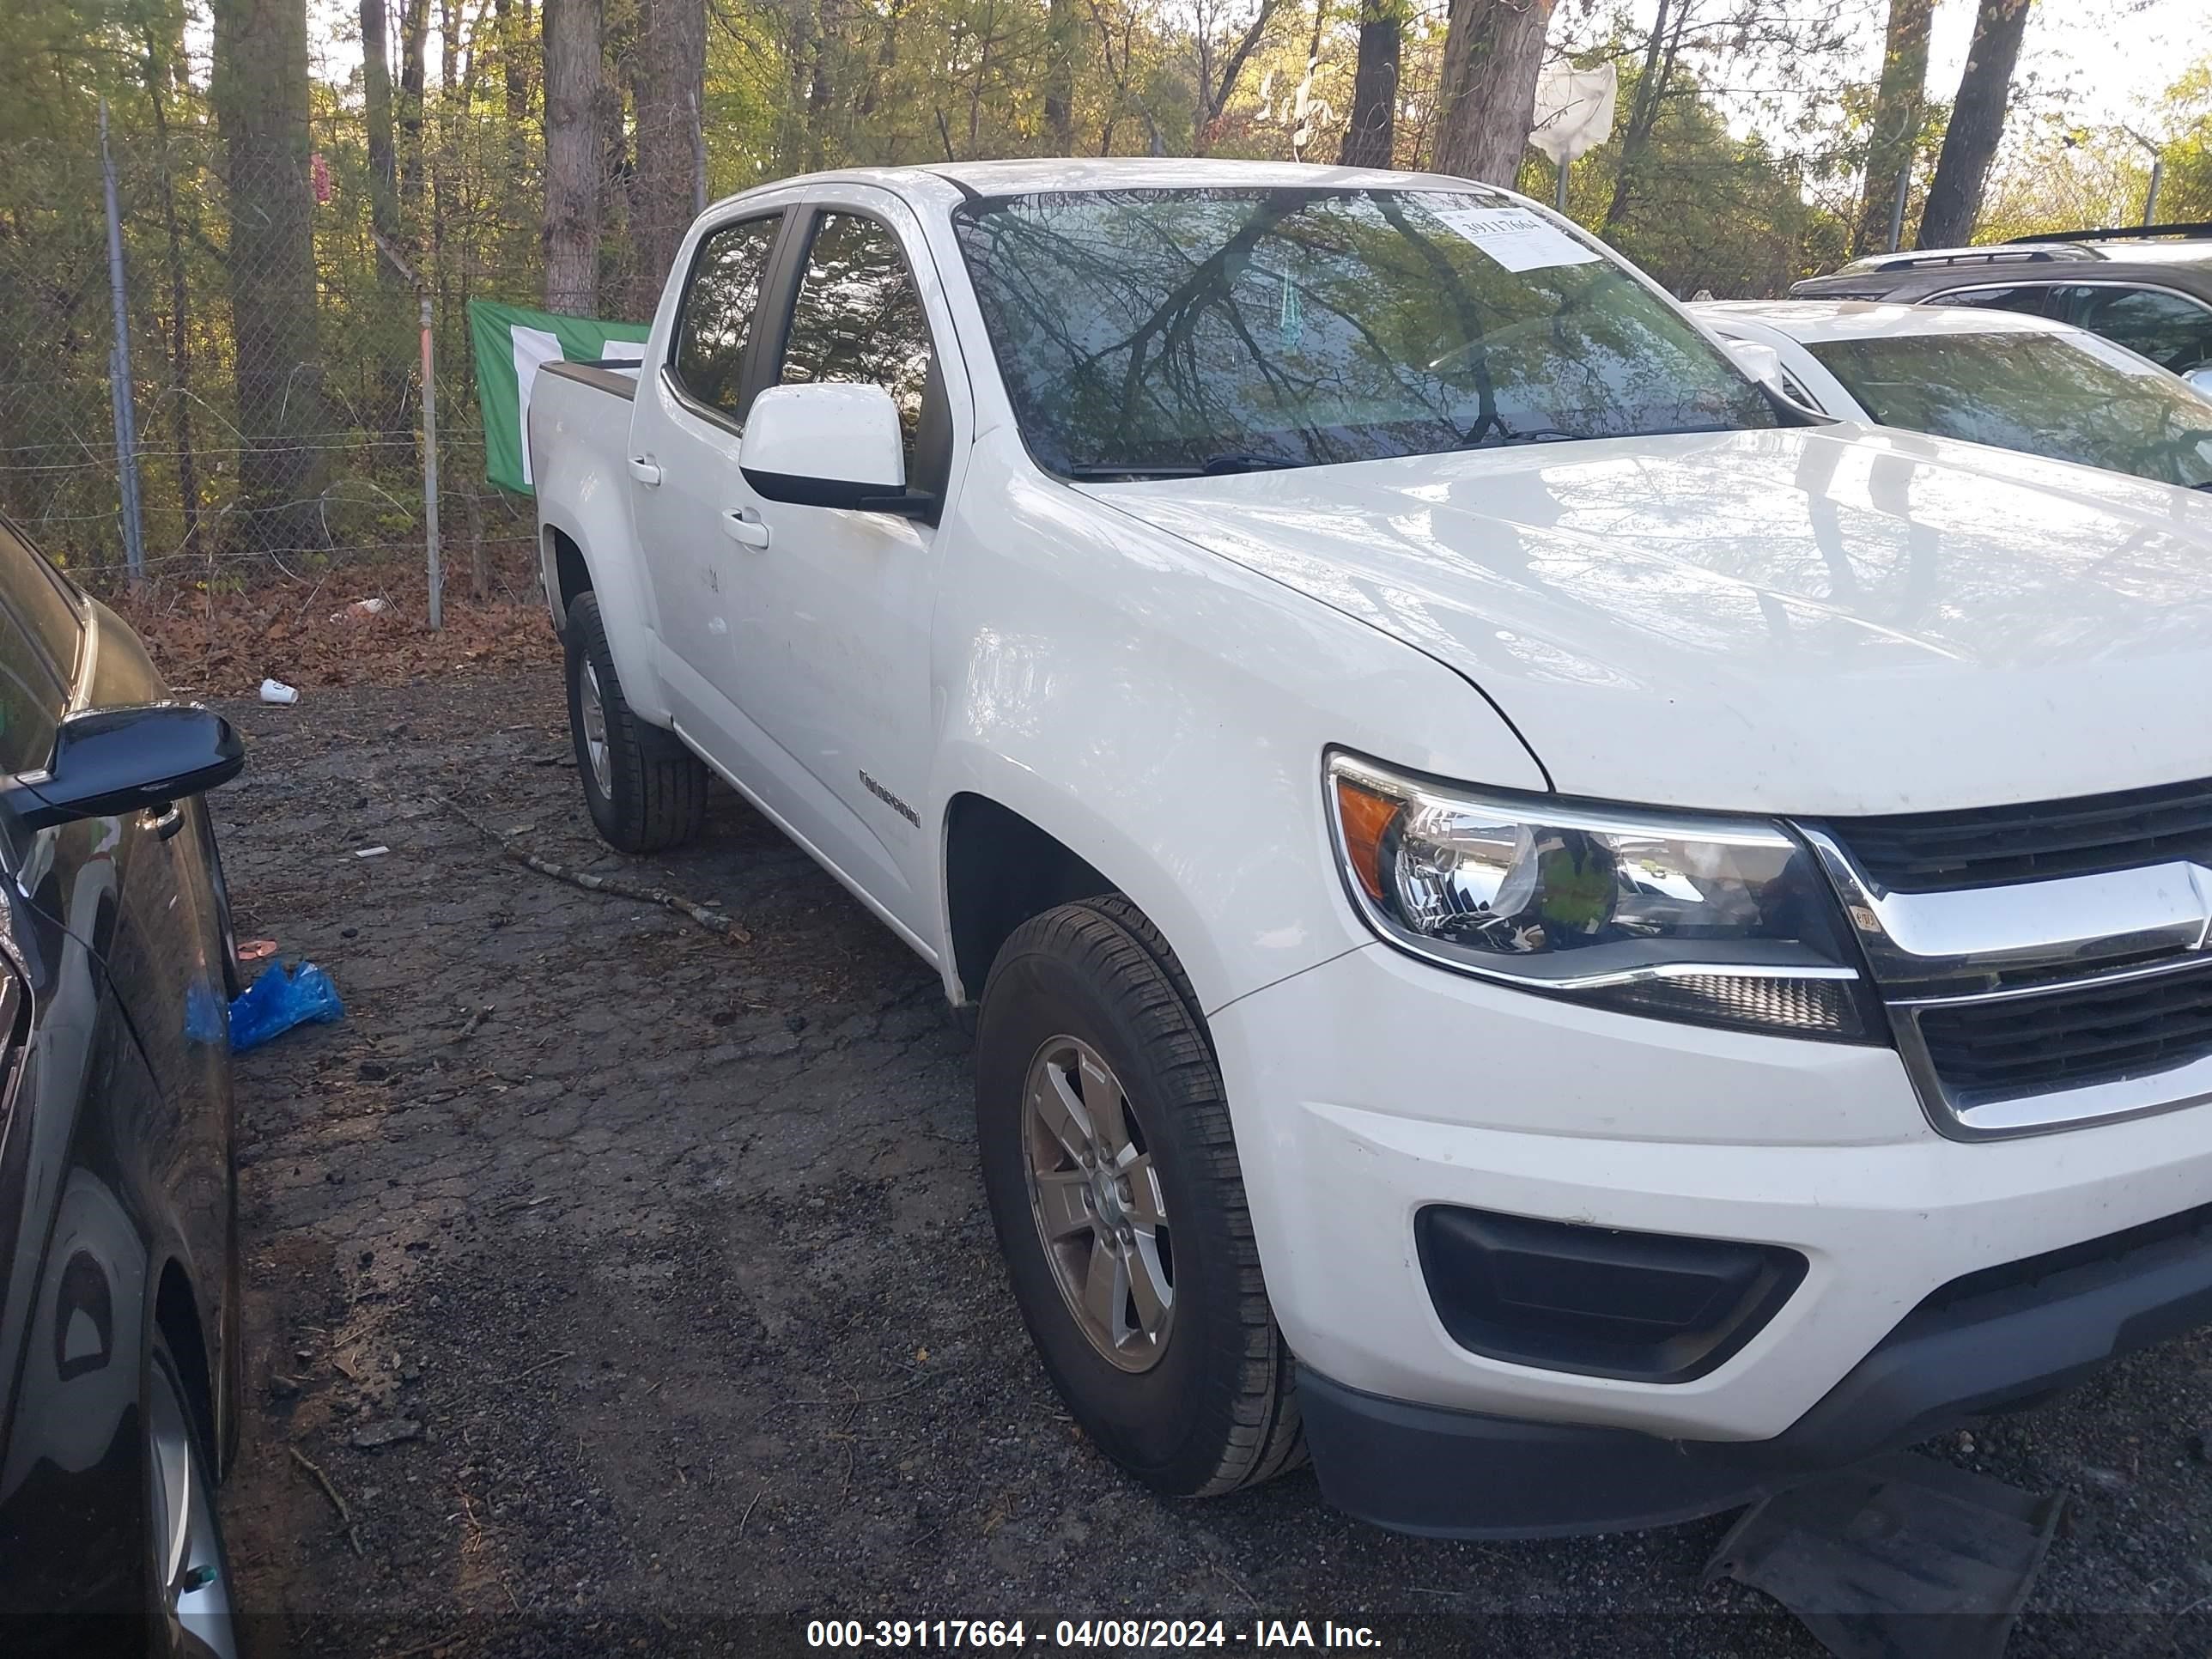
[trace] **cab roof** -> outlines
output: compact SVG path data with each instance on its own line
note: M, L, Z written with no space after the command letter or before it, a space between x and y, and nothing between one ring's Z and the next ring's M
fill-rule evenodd
M1364 187L1485 191L1511 197L1513 192L1459 177L1304 163L1205 158L1110 157L999 160L873 168L848 168L769 181L756 189L784 188L833 181L868 183L911 194L945 183L964 195L1006 196L1067 191L1200 188Z

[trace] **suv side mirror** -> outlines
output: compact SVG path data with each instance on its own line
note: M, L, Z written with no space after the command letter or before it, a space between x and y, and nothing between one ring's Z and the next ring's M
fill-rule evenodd
M156 807L212 789L236 776L245 763L243 745L228 720L198 703L163 702L86 710L64 719L57 729L52 757L45 771L21 774L0 786L0 799L26 830L36 830L83 818L113 816Z
M1782 391L1784 383L1781 354L1772 346L1762 343L1730 337L1722 337L1722 343L1740 368L1756 381L1778 392Z
M773 386L759 392L749 410L739 452L739 468L748 484L766 500L800 505L884 513L933 520L939 506L935 495L906 489L903 441L898 410L889 392L879 385L817 383Z
M2182 378L2201 396L2212 399L2212 364L2198 365L2183 373Z

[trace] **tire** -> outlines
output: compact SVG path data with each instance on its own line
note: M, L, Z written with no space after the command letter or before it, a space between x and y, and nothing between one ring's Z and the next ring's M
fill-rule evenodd
M624 854L641 854L672 848L694 839L702 830L706 807L708 776L704 764L672 732L650 726L634 714L616 674L596 595L586 590L569 607L564 637L568 712L578 768L588 808L600 836Z
M1212 1497L1257 1484L1305 1461L1291 1356L1267 1302L1219 1071L1190 988L1164 939L1127 900L1110 896L1047 911L1018 928L999 953L982 996L976 1048L978 1136L987 1194L1017 1301L1043 1365L1084 1432L1126 1471L1164 1494ZM1091 1172L1110 1163L1119 1175Z
M146 1437L146 1519L142 1529L149 1620L147 1652L170 1659L235 1659L237 1635L231 1602L229 1565L220 1528L208 1424L168 1343L157 1332L148 1356L142 1417Z

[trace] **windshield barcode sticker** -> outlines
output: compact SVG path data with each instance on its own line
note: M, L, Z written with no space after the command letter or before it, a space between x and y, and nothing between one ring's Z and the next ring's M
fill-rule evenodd
M1510 271L1520 271L1598 261L1601 256L1534 213L1523 209L1496 209L1437 203L1432 197L1427 204L1430 211L1448 227Z

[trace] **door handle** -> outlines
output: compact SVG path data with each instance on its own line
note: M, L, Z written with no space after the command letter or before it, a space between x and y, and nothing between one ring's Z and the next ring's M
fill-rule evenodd
M153 831L162 841L170 840L182 830L185 819L181 803L173 802L157 812L149 808L143 816L143 827Z
M757 549L763 549L769 545L771 536L769 526L756 519L746 519L739 509L728 509L721 514L720 522L725 533L740 544Z
M628 460L629 473L639 483L648 487L657 487L662 480L662 471L657 462L649 457L634 456Z

